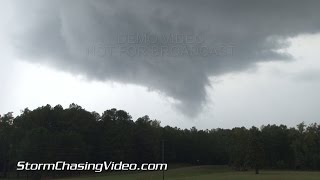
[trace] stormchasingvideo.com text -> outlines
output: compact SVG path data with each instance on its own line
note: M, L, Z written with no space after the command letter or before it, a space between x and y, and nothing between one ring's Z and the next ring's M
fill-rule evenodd
M64 161L58 161L54 163L32 163L24 161L19 161L17 164L17 170L20 171L93 171L97 173L99 173L105 171L160 171L167 170L167 163L144 163L140 165L136 163L125 163L121 161L119 162L112 162L114 161L107 162L105 161L101 163L91 163L87 162L83 163L71 163Z

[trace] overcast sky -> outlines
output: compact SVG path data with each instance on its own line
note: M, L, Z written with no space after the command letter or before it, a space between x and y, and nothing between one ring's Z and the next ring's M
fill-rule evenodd
M222 128L229 128L237 126L259 126L269 124L282 124L293 126L303 121L307 123L320 122L320 64L319 60L320 56L320 1L276 0L263 1L247 0L222 1L204 0L187 0L87 1L53 1L34 0L30 1L0 1L0 47L2 51L0 55L0 115L12 110L16 116L25 108L33 109L46 104L56 105L60 104L65 107L74 102L91 111L101 112L111 108L123 109L129 112L134 119L147 114L153 119L161 120L162 124L187 128L194 126L201 129Z

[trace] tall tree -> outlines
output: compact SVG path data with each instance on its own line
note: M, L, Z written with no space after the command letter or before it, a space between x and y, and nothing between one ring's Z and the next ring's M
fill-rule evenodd
M261 135L261 133L258 128L254 127L253 127L248 131L250 132L249 137L249 155L250 165L255 169L255 173L258 174L259 174L259 170L262 166L264 162L264 152L262 140Z

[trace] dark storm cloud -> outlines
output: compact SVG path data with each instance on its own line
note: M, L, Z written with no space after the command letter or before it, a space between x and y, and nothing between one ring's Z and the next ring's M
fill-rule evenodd
M83 74L93 79L105 81L105 80L142 85L173 98L178 101L177 106L183 113L192 116L198 113L206 101L206 87L210 85L208 77L236 71L240 71L257 62L269 60L286 60L291 58L287 55L277 52L288 45L285 39L303 33L312 33L319 32L320 1L282 0L259 1L255 0L213 1L214 0L203 1L199 0L187 1L158 0L158 1L147 0L121 1L36 1L20 2L13 5L15 12L13 29L15 45L20 56L29 61L40 63L46 63L63 70ZM233 52L221 55L219 53L204 57L200 55L167 55L159 57L152 54L132 57L124 55L114 54L112 56L104 51L111 45L127 45L133 47L152 47L159 48L164 46L169 49L180 43L151 42L135 43L131 44L127 41L120 43L118 37L122 38L132 34L151 35L158 37L169 34L178 35L191 34L192 38L202 37L201 46L211 48L232 47ZM196 47L200 44L192 42L182 44Z

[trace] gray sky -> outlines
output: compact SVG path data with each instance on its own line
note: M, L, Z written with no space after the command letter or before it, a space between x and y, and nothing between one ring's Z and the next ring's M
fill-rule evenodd
M319 55L320 40L319 1L253 1L246 0L236 1L149 1L145 0L131 1L41 1L36 0L27 2L19 1L0 1L0 48L4 51L0 55L0 113L14 111L16 115L26 107L32 109L45 104L61 104L66 107L74 101L88 110L101 112L114 107L128 111L135 118L147 114L167 125L182 127L195 126L202 129L219 127L228 128L236 126L246 126L279 123L293 126L303 121L310 123L320 121L320 115L317 108L320 107L320 68Z

